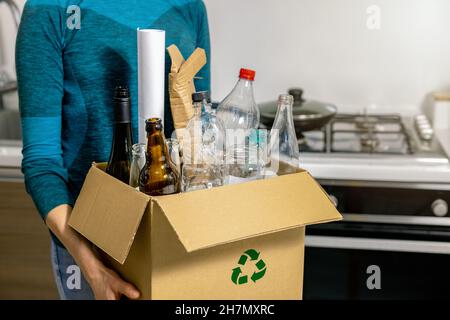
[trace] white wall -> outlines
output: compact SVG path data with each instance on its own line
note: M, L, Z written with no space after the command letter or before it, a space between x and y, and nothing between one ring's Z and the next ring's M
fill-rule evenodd
M221 99L229 92L235 81L238 70L242 65L257 69L256 96L259 102L275 99L277 95L292 86L301 86L306 90L306 97L329 101L337 104L341 111L358 111L373 104L388 111L405 110L418 111L427 94L435 90L450 90L450 4L450 0L205 0L208 8L212 40L213 86L213 97L217 100ZM0 5L0 68L3 61L9 70L13 70L15 36L11 19L5 5ZM371 30L367 28L367 7L375 4L381 8L381 30ZM16 0L22 7L25 0Z
M8 8L5 4L0 4L0 71L6 71L9 76L15 79L16 78L15 71L15 61L14 57L15 53L15 48L16 28L10 12ZM17 92L13 92L3 96L4 107L8 109L13 109L17 110L19 105ZM25 0L14 0L19 6L22 11Z
M341 111L358 111L373 104L378 105L378 110L386 111L409 110L416 113L423 103L425 96L435 90L450 90L450 1L446 0L205 0L208 8L212 39L213 87L213 99L222 99L233 86L240 66L247 66L257 69L256 97L259 102L274 99L290 86L302 86L307 97L336 103ZM371 5L378 5L381 10L381 30L371 30L367 29L367 8Z

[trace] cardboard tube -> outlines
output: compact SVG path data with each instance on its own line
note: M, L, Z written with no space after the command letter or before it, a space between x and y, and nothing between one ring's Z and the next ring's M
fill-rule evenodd
M152 29L137 29L138 47L138 82L139 100L138 104L139 138L139 143L146 143L145 120L154 117L161 118L164 122L164 106L165 68L165 31Z

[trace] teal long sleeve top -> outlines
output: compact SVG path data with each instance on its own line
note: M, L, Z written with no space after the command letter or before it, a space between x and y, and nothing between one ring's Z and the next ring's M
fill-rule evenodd
M112 100L115 85L129 85L132 97L132 128L135 141L138 133L137 112L138 84L137 79L137 28L162 29L166 31L166 45L176 44L184 56L188 57L197 47L205 48L209 62L210 46L207 16L204 3L200 0L28 0L25 6L16 43L16 61L23 140L23 156L22 169L27 190L32 197L41 216L45 219L49 211L62 204L73 205L80 191L86 175L93 161L104 162L108 160L112 142L114 114ZM197 90L210 90L210 67L209 63L200 72L196 85ZM166 93L165 127L167 135L172 133L173 125L168 96ZM166 55L166 77L170 68L170 58Z

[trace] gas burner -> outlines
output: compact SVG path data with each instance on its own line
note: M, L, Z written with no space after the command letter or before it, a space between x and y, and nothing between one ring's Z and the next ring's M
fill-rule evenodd
M372 133L367 134L361 135L360 140L360 142L362 150L363 150L370 153L374 152L380 144L381 143L379 138L375 135Z
M436 163L448 161L447 157L438 140L434 139L428 142L419 139L417 131L414 125L414 119L408 116L404 117L398 114L386 114L382 115L370 114L337 114L335 118L330 121L330 123L321 130L304 132L299 137L299 148L302 153L317 154L339 155L339 158L346 156L352 158L358 154L357 158L371 157L375 156L379 159L383 159L383 156L388 156L392 158L409 159L430 159Z
M365 131L371 130L375 130L379 121L377 117L374 117L365 115L363 116L359 116L355 117L354 121L357 128L362 130Z
M407 131L400 115L369 115L365 113L364 115L341 114L337 115L336 118L331 121L328 133L329 137L328 150L333 153L359 153L396 154L403 155L412 154L412 150L409 133Z

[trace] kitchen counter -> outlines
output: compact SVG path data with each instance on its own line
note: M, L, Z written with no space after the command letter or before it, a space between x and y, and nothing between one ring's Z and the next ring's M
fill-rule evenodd
M450 164L448 159L444 158L421 158L381 157L374 155L366 156L356 155L350 159L347 157L343 158L338 155L327 155L301 154L300 166L311 173L317 180L336 180L369 181L436 184L446 184L450 185Z
M17 91L15 91L13 86L9 86L7 91L3 86L3 95L0 96L3 102L3 108L0 108L0 181L23 181L23 176L20 169L22 158L22 149L20 117L18 109L18 102Z
M398 161L391 161L394 159L378 159L375 157L370 159L366 159L355 157L355 159L343 159L338 156L331 157L325 157L322 155L301 154L300 164L302 168L310 172L312 176L319 180L345 180L360 181L401 182L443 184L450 184L450 164L448 160L430 160L421 159ZM20 170L21 160L22 160L21 145L14 143L4 144L0 146L0 180L22 180L23 176Z
M10 141L0 140L0 181L23 181L23 175L21 170L22 152L21 154L22 148L21 143L14 141Z

